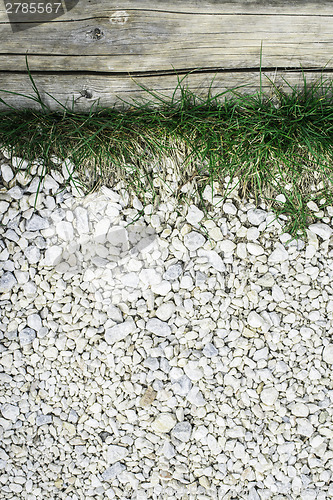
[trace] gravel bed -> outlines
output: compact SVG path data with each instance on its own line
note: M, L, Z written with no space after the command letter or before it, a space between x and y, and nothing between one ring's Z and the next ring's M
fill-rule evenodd
M135 221L142 204L126 192L122 183L86 196L72 188L56 194L68 174L69 161L58 165L46 178L35 211L33 207L39 182L21 173L13 175L20 159L1 159L0 225L0 499L81 499L164 500L168 499L327 500L333 498L333 403L332 370L333 264L332 237L333 207L328 207L325 214L312 202L311 209L323 217L307 230L308 242L299 239L287 244L291 237L282 231L286 216L274 221L275 215L262 203L258 209L251 200L242 204L235 194L210 213L216 218L209 221L195 203L178 205L172 197L164 198L157 208L147 205L141 218ZM207 200L212 196L210 187L204 192ZM32 174L42 167L35 162Z

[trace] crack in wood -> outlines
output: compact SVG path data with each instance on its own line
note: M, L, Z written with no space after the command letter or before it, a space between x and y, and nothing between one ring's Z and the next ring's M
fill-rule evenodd
M30 70L31 73L37 75L92 75L109 76L122 77L147 77L176 75L191 75L205 73L220 74L237 73L260 72L260 67L249 67L247 68L211 68L189 69L166 70L146 71L141 72L137 71L126 72L94 71L65 71L61 70L57 71L51 70ZM261 69L262 74L273 71L294 72L300 73L302 68L292 67L266 67ZM303 67L303 72L320 73L333 73L333 68L327 68L323 70L323 68ZM27 70L0 70L0 74L9 74L13 73L18 74L26 74Z

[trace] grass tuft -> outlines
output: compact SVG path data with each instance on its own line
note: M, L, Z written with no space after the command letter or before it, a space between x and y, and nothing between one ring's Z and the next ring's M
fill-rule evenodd
M140 102L125 103L124 109L98 109L79 114L62 105L63 112L52 111L42 100L25 60L36 97L28 97L41 105L41 112L30 109L17 110L8 105L10 109L0 112L0 145L13 155L28 160L29 164L38 158L44 161L44 169L40 175L40 186L50 169L57 169L50 159L51 155L72 160L76 181L73 176L67 181L78 182L87 194L101 184L111 187L120 180L144 203L158 200L162 192L162 187L174 195L180 203L183 198L183 188L189 181L194 182L201 206L207 212L207 205L201 197L205 187L218 181L223 201L238 187L238 195L242 200L254 197L257 206L259 196L275 214L290 217L290 222L285 229L292 237L290 241L301 236L305 238L308 225L319 220L320 216L310 210L307 205L309 201L316 202L321 211L327 206L333 206L332 194L333 84L321 79L310 85L305 81L301 89L289 85L291 92L283 92L272 83L273 97L267 98L261 91L253 96L234 89L213 97L210 91L205 98L194 95L183 83L183 79L178 78L178 84L172 97L168 98L141 86L147 98ZM168 171L171 160L181 179L177 186ZM223 193L222 187L227 179L229 184Z

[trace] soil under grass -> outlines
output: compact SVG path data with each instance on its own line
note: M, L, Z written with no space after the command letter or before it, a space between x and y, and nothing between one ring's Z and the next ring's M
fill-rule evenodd
M228 186L237 178L236 188L241 199L254 198L258 205L259 196L275 214L290 216L290 222L286 230L293 238L306 237L306 229L311 223L320 222L319 215L310 210L306 204L310 201L316 202L321 212L326 206L333 206L333 169L332 152L333 130L333 105L332 82L320 79L309 86L304 77L304 85L285 93L272 84L273 97L267 97L260 92L254 95L239 93L234 89L217 96L198 97L179 82L180 97L166 98L147 89L147 100L139 103L130 103L122 109L102 109L79 114L64 106L63 112L52 112L42 101L36 87L36 100L41 106L41 111L9 109L0 113L0 146L15 156L31 161L42 158L46 165L40 183L51 168L57 169L51 159L52 154L64 160L68 157L75 166L76 181L86 194L101 185L111 187L120 180L145 204L161 196L161 184L166 183L168 166L171 162L181 180L174 194L181 201L183 195L181 188L189 181L194 182L204 210L210 209L201 196L206 186L218 181L223 199L227 198L232 188L222 189L225 179L230 178ZM284 198L274 199L283 193Z

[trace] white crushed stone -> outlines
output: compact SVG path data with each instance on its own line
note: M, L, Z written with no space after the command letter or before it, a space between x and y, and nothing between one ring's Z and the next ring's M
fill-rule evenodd
M126 321L124 322L114 326L111 328L105 330L105 340L108 344L112 345L124 339L131 333L136 329L133 321Z
M333 344L328 344L324 347L323 354L323 359L326 363L330 365L333 364Z
M41 318L39 314L33 313L34 314L30 314L27 318L27 325L31 328L37 331L39 331L42 327L42 322Z
M160 319L156 318L152 318L147 321L146 328L148 331L158 336L159 337L167 337L169 336L171 332L171 328L170 327L165 321L161 321Z
M274 387L270 387L272 388L263 389L260 395L261 400L265 405L270 406L275 405L273 404L277 401L279 393L278 392Z
M2 405L1 409L1 413L3 417L4 418L15 422L16 421L18 416L19 416L20 410L18 406L13 405L9 403L6 403Z
M110 445L107 448L105 455L105 460L106 460L108 464L113 464L124 459L129 453L129 452L126 446Z
M17 283L17 281L15 277L12 272L6 271L2 274L2 275L0 279L0 292L2 293L6 293L10 291Z
M38 500L47 498L148 500L153 499L305 499L328 500L333 498L333 410L332 369L333 260L332 239L333 206L327 208L322 221L309 225L307 243L300 239L286 245L291 236L280 230L286 218L278 218L262 203L258 209L251 201L242 203L235 192L225 202L207 185L203 198L219 204L211 209L214 219L208 220L192 199L189 206L179 207L182 217L175 212L176 201L168 196L155 210L148 204L141 219L130 225L144 206L136 197L131 201L121 182L112 189L103 186L100 192L84 197L74 189L56 193L73 170L72 163L51 157L57 168L45 177L35 212L33 208L39 179L24 174L28 163L17 157L10 161L4 152L5 159L0 161L1 179L5 186L0 191L0 465L1 471L0 498ZM37 160L32 167L32 176L42 167ZM309 201L309 209L317 213L321 207Z
M156 418L151 424L151 428L155 431L159 433L168 433L176 424L176 418L170 413L160 413Z
M5 182L5 183L9 183L14 177L14 174L9 164L3 163L1 166L1 173L2 177Z

